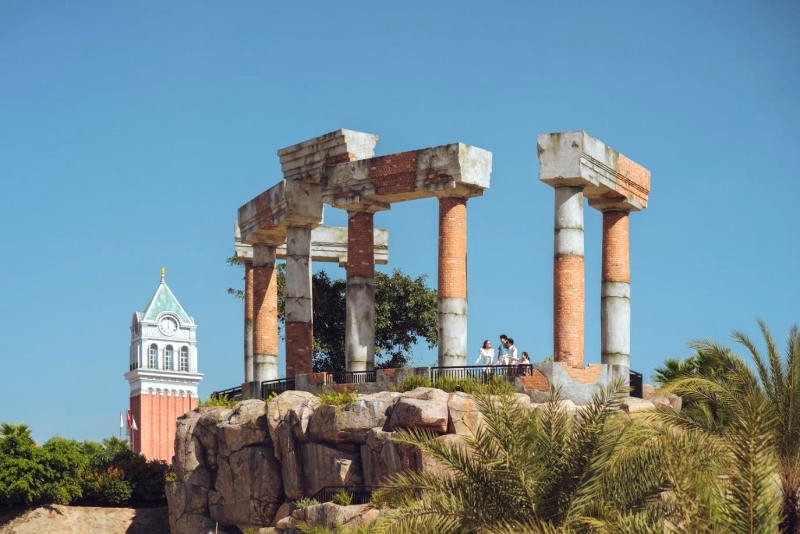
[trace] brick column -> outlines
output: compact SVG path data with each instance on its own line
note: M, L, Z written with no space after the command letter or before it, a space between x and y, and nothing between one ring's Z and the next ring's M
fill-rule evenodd
M277 286L277 279L275 267L276 255L274 246L263 244L255 244L253 248L253 312L254 316L253 337L253 351L252 380L257 382L277 379L278 337Z
M253 381L253 359L254 355L253 348L253 320L254 316L253 279L253 265L251 260L244 260L244 305L244 377L245 382L249 382Z
M626 210L611 209L603 211L601 313L601 362L605 364L616 364L630 367L630 274L629 251L629 214Z
M438 283L439 345L438 366L466 366L467 355L467 227L466 198L441 197L439 201L439 238Z
M310 250L311 232L309 228L289 226L287 230L286 275L286 297L285 308L286 330L286 378L292 378L298 374L310 373L312 368L313 319Z
M346 367L347 371L365 371L374 369L375 330L375 314L374 299L375 295L374 274L374 216L373 212L351 211L348 215L348 234L345 343Z
M584 364L584 303L585 299L584 274L583 188L579 186L555 186L554 278L553 282L554 304L554 351L553 355L554 361L563 362L568 366L582 368Z

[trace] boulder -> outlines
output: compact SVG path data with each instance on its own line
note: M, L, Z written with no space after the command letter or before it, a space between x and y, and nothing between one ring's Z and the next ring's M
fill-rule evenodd
M450 475L450 469L428 453L418 453L418 465L417 469L421 471L430 472L442 476ZM439 441L451 447L465 447L465 436L454 434L447 434L435 438Z
M483 416L479 410L472 395L461 392L453 392L449 397L447 405L449 417L448 426L448 433L463 435L474 435L475 431L482 422Z
M408 428L429 429L440 434L445 434L447 431L449 416L447 403L450 396L445 392L435 388L419 387L402 395L395 405L386 424L386 430L393 430L401 428Z
M254 445L264 445L268 443L269 437L266 421L266 407L263 401L256 399L250 399L238 403L225 419L218 423L220 455L227 456L246 447Z
M307 507L305 510L305 520L308 525L316 527L321 527L331 532L339 527L352 528L371 523L375 521L380 515L380 511L370 504L342 506L329 502Z
M367 434L366 443L360 447L364 484L368 486L380 486L386 478L394 474L407 469L415 469L418 464L418 453L410 447L396 443L391 440L393 433L385 431L380 428L372 428Z
M315 410L319 405L319 398L310 393L299 391L286 391L267 403L267 425L275 456L279 460L285 495L289 499L298 499L305 495L303 484L304 476L303 464L300 457L299 444L308 442L308 436L307 431L310 420Z
M373 394L359 396L357 400L343 406L321 405L316 408L308 426L308 433L311 440L335 444L344 443L364 444L366 440L366 436L371 428L384 425L387 419L387 413L401 395L393 391Z
M348 449L336 448L320 443L309 442L301 445L303 471L304 475L304 491L305 495L312 497L322 488L330 486L361 485L363 481L363 477L359 452L357 448Z
M308 442L307 428L314 411L320 403L319 398L312 393L301 391L286 391L267 403L267 424L271 440L275 443L278 424L289 422L297 440L302 443Z
M280 467L270 446L257 445L243 448L220 460L214 490L209 493L209 513L211 518L223 524L251 526L266 526L272 523L276 512L283 500L283 491Z
M653 410L656 408L651 401L633 397L627 397L621 402L620 409L624 412L630 414Z

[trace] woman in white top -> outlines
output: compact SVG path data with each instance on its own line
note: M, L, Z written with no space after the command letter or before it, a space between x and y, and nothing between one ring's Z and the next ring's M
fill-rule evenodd
M483 343L482 347L479 351L479 355L475 363L482 365L492 365L494 358L494 350L492 349L490 341L487 338Z

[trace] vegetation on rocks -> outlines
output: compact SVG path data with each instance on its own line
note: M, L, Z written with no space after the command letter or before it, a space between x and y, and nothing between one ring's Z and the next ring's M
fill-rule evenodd
M477 401L485 423L458 445L441 440L427 430L401 430L392 440L422 450L445 468L434 472L405 471L392 476L374 498L392 511L375 527L380 531L495 532L798 532L798 484L800 469L800 339L796 326L790 330L784 357L778 351L772 335L763 323L759 323L767 350L763 355L745 334L734 332L734 339L748 350L756 370L725 346L706 341L693 343L696 353L689 361L670 363L661 371L666 390L683 395L690 408L681 412L664 407L643 417L630 418L616 411L624 394L618 386L596 395L591 404L570 415L555 394L545 406L536 410L514 410L510 396L498 403L497 398L479 394Z

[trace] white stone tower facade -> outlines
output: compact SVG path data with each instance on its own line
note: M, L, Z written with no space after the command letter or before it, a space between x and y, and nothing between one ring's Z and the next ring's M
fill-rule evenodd
M162 267L160 284L143 312L135 312L132 319L129 361L129 371L124 375L130 386L130 412L136 424L130 431L130 441L133 452L144 454L148 459L171 461L177 418L198 405L198 384L203 376L198 370L195 321L186 312L165 282L165 272Z

